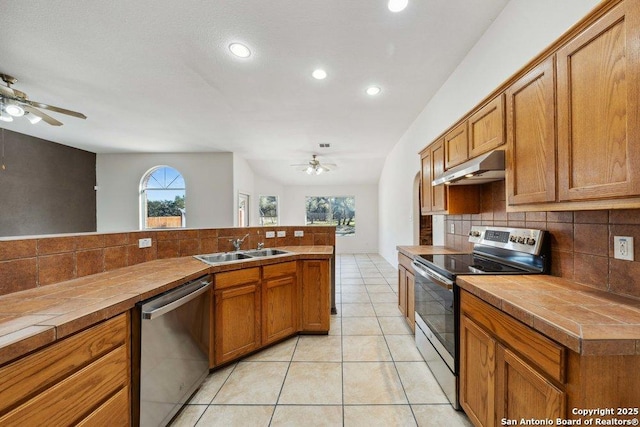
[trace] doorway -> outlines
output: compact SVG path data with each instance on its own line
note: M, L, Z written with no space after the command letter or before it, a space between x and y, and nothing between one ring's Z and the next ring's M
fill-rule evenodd
M249 195L244 193L238 193L238 202L237 217L237 221L238 227L249 227Z

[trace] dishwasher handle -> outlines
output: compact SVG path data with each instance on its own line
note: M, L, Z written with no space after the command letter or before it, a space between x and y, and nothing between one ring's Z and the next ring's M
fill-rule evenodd
M153 320L196 298L209 290L211 286L211 282L207 277L184 285L164 295L158 299L161 305L157 306L151 300L151 304L147 303L142 306L142 320Z

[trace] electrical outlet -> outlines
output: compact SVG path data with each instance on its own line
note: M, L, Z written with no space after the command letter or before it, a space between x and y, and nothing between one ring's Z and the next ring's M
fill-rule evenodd
M450 234L455 234L455 225L452 221L452 223L450 223Z
M614 258L623 260L634 261L634 248L633 237L625 236L614 236Z
M300 230L295 230L294 233L294 237L303 237L304 235L304 231Z
M139 248L147 248L152 246L152 239L150 238L142 238L144 239L139 239Z
M277 231L277 237L286 237L286 231L282 230L281 231Z
M265 233L265 237L268 238L274 238L275 236L275 232L273 231L266 231Z

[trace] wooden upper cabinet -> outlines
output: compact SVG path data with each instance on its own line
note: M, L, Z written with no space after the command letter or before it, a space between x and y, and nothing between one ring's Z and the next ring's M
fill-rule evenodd
M457 126L444 135L445 168L449 169L468 160L469 156L468 145L468 141L467 120Z
M431 146L431 160L432 180L439 177L444 173L445 163L444 139L440 139ZM432 205L431 208L433 212L441 212L447 210L447 193L444 185L437 186L431 186L431 201Z
M421 168L420 195L421 215L427 215L431 213L432 205L432 173L431 150L429 146L420 153L421 159Z
M513 205L555 201L555 145L554 68L553 57L549 57L510 86L506 91L507 129L507 158L506 171L507 205Z
M505 143L504 118L504 98L502 93L468 118L469 140L469 158L473 158L502 145Z
M640 138L640 50L637 45L640 34L640 8L637 1L626 0L616 6L557 51L558 99L558 197L560 201L575 201L625 197L640 195L640 150L637 145Z

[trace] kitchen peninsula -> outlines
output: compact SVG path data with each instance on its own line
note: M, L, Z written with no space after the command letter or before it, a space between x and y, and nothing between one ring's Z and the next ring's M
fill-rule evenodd
M334 256L332 227L295 227L304 229L308 237L304 239L290 239L277 247L291 253L273 258L263 258L225 265L209 265L189 256L201 251L205 240L215 240L220 249L229 239L249 229L181 230L135 233L119 233L132 242L143 234L153 236L154 246L155 260L135 256L136 252L145 250L131 244L128 260L140 260L131 265L46 285L34 286L22 281L25 290L8 293L0 298L0 372L5 380L0 390L0 424L29 424L57 420L64 423L93 422L101 420L129 420L131 416L131 311L137 302L145 300L200 276L210 274L215 277L235 271L263 269L282 264L292 267L295 326L287 336L300 332L325 333L329 330L331 270ZM108 234L85 234L72 236L11 240L2 240L0 244L2 259L25 263L34 258L24 254L36 255L34 263L46 265L46 256L39 251L56 247L66 255L73 254L75 275L86 268L79 248L91 241L103 242L102 250L105 257L102 265L106 265L106 243L115 236ZM192 240L188 256L159 258L161 242ZM220 338L211 327L210 368L217 365L212 354ZM237 358L263 347L262 337L258 334L256 347L233 355ZM4 280L15 289L17 272L3 276ZM258 303L256 321L261 323L263 308ZM254 241L262 229L251 229L249 234ZM259 290L264 282L261 275L256 282ZM215 308L215 290L209 298ZM73 410L69 410L69 398L74 401ZM36 253L28 253L31 244Z

